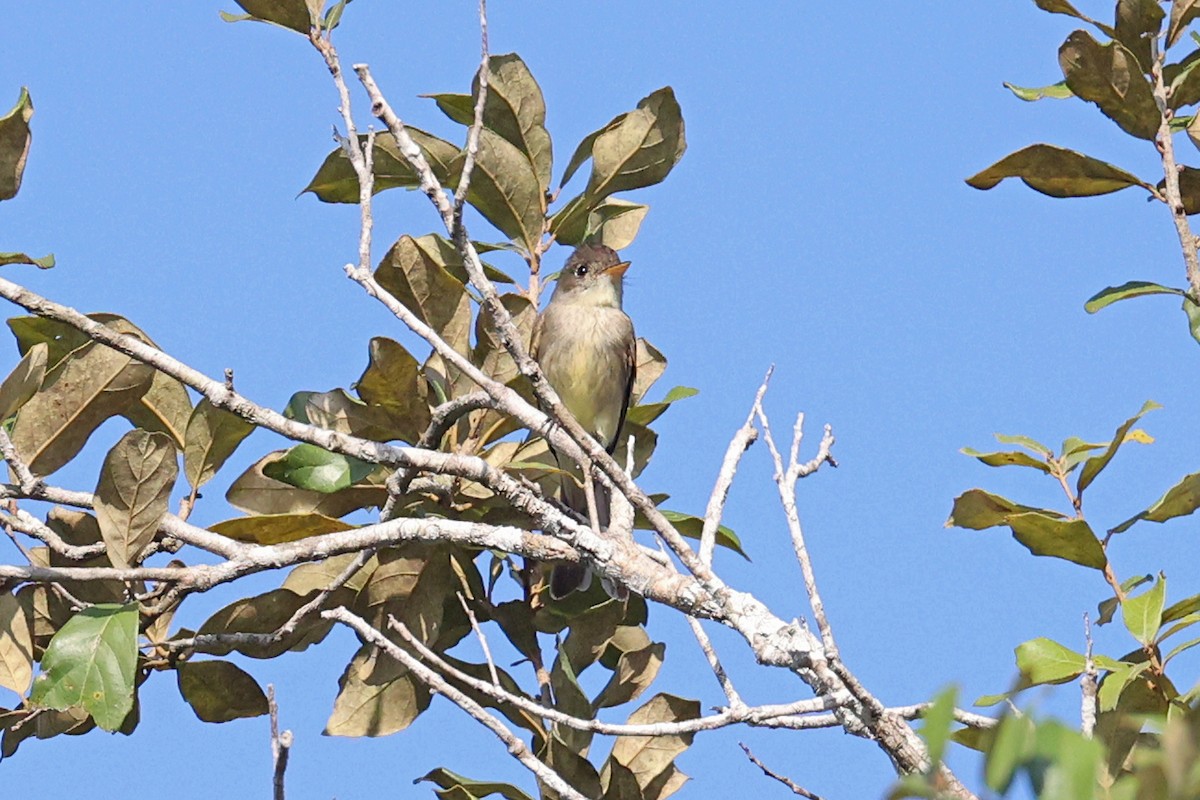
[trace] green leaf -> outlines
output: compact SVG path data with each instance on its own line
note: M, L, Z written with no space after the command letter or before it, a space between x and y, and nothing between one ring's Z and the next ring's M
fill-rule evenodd
M331 517L341 517L355 510L371 506L381 507L388 494L382 481L375 483L375 473L360 483L330 494L301 489L265 475L263 470L278 462L287 460L289 451L277 451L266 455L237 478L226 493L226 500L234 507L253 515L316 513Z
M0 252L0 266L12 264L23 264L36 266L42 269L49 269L55 266L55 259L52 253L41 257L34 257L22 252Z
M681 535L698 541L701 535L704 521L699 517L665 509L659 509L663 515ZM739 538L736 533L726 526L720 525L715 538L716 544L736 552L748 561L752 560L743 548ZM651 529L650 523L639 516L638 523L635 527L645 530Z
M22 696L28 690L33 674L34 643L28 617L14 595L6 591L0 593L0 686Z
M494 795L499 795L507 800L533 800L530 796L510 784L487 781L479 781L463 777L444 768L436 768L413 782L425 781L434 783L444 791L435 791L436 796L449 800L477 800Z
M1198 305L1189 297L1185 296L1182 302L1182 309L1187 317L1189 324L1189 329L1192 336L1197 342L1200 342L1200 305Z
M232 518L209 527L212 532L240 541L265 545L281 544L327 533L350 530L355 527L341 520L312 513L266 515Z
M1099 627L1111 622L1119 605L1117 597L1110 597L1098 603L1098 615L1096 623ZM1127 579L1120 584L1123 592L1127 594L1139 586L1153 580L1153 576L1148 575L1135 576Z
M1160 523L1177 517L1189 515L1200 508L1200 473L1192 473L1182 479L1146 510L1141 512L1115 528L1113 532L1122 532L1141 519Z
M648 425L657 419L675 402L695 396L699 394L699 390L691 387L677 386L670 390L662 400L655 403L637 405L630 408L627 415L627 420L642 425Z
M1050 13L1067 15L1094 25L1107 35L1115 37L1115 31L1110 27L1097 22L1076 10L1071 3L1066 0L1034 0L1037 7Z
M39 342L26 352L22 359L0 386L0 421L6 420L18 411L40 388L46 374L48 355L48 346Z
M1034 88L1030 87L1020 87L1008 82L1003 83L1015 96L1024 101L1031 102L1046 98L1061 99L1069 98L1074 95L1067 86L1065 80L1057 83L1046 86Z
M29 123L34 111L28 90L22 87L16 104L7 114L0 118L0 201L10 199L16 195L19 190L31 142L31 133Z
M95 493L95 512L110 560L116 567L128 567L139 563L139 555L152 541L160 523L167 512L171 492L178 474L177 451L171 439L164 434L135 429L124 435L106 456Z
M471 177L467 199L489 222L528 252L534 252L542 237L546 208L546 196L533 165L523 152L503 137L486 128L480 131L479 145ZM465 162L465 153L461 153L451 164L452 182L457 184Z
M36 706L59 710L80 708L88 712L101 728L110 731L119 729L133 707L137 658L138 612L136 602L124 605L104 604L90 607L73 616L52 638L41 660L42 672L34 682L30 702Z
M1187 27L1200 13L1200 0L1173 0L1167 32L1167 48L1171 47L1176 43Z
M1193 105L1200 100L1200 52L1194 52L1179 63L1165 65L1163 69L1164 81L1168 84L1170 95L1168 99L1168 107L1174 110ZM1182 114L1176 114L1170 121L1172 131L1186 130L1193 120Z
M430 422L428 395L428 385L421 373L420 363L399 343L386 337L372 337L369 346L370 360L368 366L355 385L356 392L369 405L383 409L403 441L414 445Z
M1101 309L1118 301L1134 297L1156 294L1173 294L1186 296L1183 290L1159 285L1155 283L1140 281L1131 281L1119 286L1106 288L1093 296L1086 302L1084 308L1089 313L1095 313Z
M1138 69L1144 73L1149 73L1153 57L1150 45L1150 37L1158 38L1165 15L1157 0L1118 0L1116 6L1114 38L1128 49L1137 60Z
M1053 451L1045 445L1025 435L1009 435L996 433L994 435L998 442L1002 444L1014 444L1020 446L1045 457L1049 457L1053 455Z
M1148 443L1154 441L1143 431L1131 431L1132 426L1146 414L1163 406L1149 399L1143 405L1139 412L1124 422L1117 430L1104 452L1099 455L1090 458L1085 462L1077 480L1077 493L1081 494L1110 462L1122 444L1131 441L1142 443Z
M1110 711L1117 706L1121 694L1130 683L1141 675L1150 665L1149 660L1137 665L1121 662L1117 669L1112 670L1102 678L1097 697L1101 711Z
M269 711L267 698L254 678L232 662L216 660L180 662L177 666L178 686L183 699L190 705L198 718L204 722L217 723L266 715Z
M1037 459L1022 451L1004 451L984 453L970 448L963 448L959 451L964 454L975 458L987 465L995 467L1013 465L1033 468L1050 474L1050 467L1046 462Z
M1136 176L1113 165L1071 150L1047 144L1034 144L1010 154L986 169L967 179L968 185L981 190L990 190L1006 178L1017 177L1032 189L1052 197L1063 198L1102 195L1134 186L1140 186L1152 192L1153 187Z
M327 156L310 182L300 193L312 192L321 201L331 203L358 203L360 193L358 177L343 148L339 146ZM395 140L389 132L376 135L373 151L372 172L374 176L373 194L392 188L415 188L420 185L416 173L401 153ZM406 130L422 152L438 180L446 185L451 174L450 164L460 153L459 148L451 143L417 128L406 126ZM365 147L367 136L363 133L359 138L360 146Z
M958 692L957 687L951 686L939 693L928 708L922 713L923 725L919 733L926 744L930 760L936 764L942 760L954 720L954 713Z
M1009 515L1029 512L1054 513L1015 503L1001 496L990 493L980 489L971 489L956 498L949 518L944 527L959 527L974 530L981 530L1005 524Z
M1086 666L1085 656L1047 638L1041 637L1023 643L1015 649L1017 665L1029 686L1048 684L1058 684L1071 681L1083 672Z
M1014 537L1035 555L1058 558L1102 571L1107 563L1105 552L1087 522L1080 519L1063 519L1041 510L1008 515L1005 521L1011 529Z
M1156 639L1161 626L1165 595L1165 577L1160 573L1156 582L1150 589L1136 596L1127 597L1122 605L1122 616L1127 629L1142 645L1150 646Z
M232 413L215 407L208 398L203 398L191 414L186 428L184 452L185 475L190 485L197 490L211 479L245 438L253 431L255 426Z
M312 4L307 0L234 0L246 12L246 16L221 13L222 18L227 22L242 21L246 19L271 23L297 32L307 36L311 28L318 23L313 15ZM317 3L317 9L324 3Z
M1059 49L1059 62L1068 86L1075 95L1098 106L1100 110L1126 132L1133 136L1148 140L1155 139L1161 120L1150 83L1143 74L1137 58L1132 52L1119 42L1101 45L1086 31L1074 31Z
M35 474L48 475L72 459L83 447L90 435L106 420L126 411L147 391L153 381L154 369L138 362L123 354L102 345L89 343L69 355L47 375L41 389L19 411L11 433L14 445Z
M266 476L299 488L326 493L332 493L349 487L367 477L376 469L376 465L351 457L328 451L314 445L303 443L289 449L283 459L264 465L263 472Z

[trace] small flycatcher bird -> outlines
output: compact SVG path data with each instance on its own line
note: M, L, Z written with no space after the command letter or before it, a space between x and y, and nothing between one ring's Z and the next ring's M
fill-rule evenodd
M629 405L636 372L636 339L632 321L622 309L622 283L630 262L621 260L612 248L602 245L581 245L569 256L561 272L551 299L536 321L533 337L533 353L547 379L572 415L610 454L615 449ZM557 564L551 573L550 596L560 598L590 583L590 573L584 565ZM566 506L588 518L586 491L569 476L560 476L560 497ZM609 525L610 497L601 485L594 484L598 520L602 530ZM561 466L586 481L577 464ZM554 453L561 463L566 458Z

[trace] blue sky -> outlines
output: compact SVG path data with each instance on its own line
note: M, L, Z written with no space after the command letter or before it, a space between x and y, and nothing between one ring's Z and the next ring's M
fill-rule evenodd
M679 383L701 390L658 422L659 447L642 484L672 494L671 507L701 513L729 437L741 423L765 369L777 366L766 404L782 437L799 409L807 413L810 454L826 421L834 426L839 463L801 485L800 508L828 611L849 666L888 704L920 702L955 681L969 698L1006 689L1013 677L1012 647L1040 635L1082 648L1082 615L1106 595L1099 575L1029 554L1002 531L968 532L943 529L953 496L979 485L1029 504L1062 504L1049 481L982 466L957 452L963 445L987 450L994 432L1104 440L1148 398L1165 405L1143 422L1157 443L1123 451L1087 498L1089 519L1107 528L1144 507L1196 466L1198 347L1174 301L1147 297L1086 316L1082 303L1098 289L1136 278L1182 286L1183 268L1169 216L1133 191L1088 200L1054 201L1011 181L983 194L962 180L1017 148L1040 140L1078 149L1157 180L1155 153L1079 102L1018 102L1000 84L1044 85L1060 79L1055 50L1074 26L1027 3L847 4L613 2L493 4L491 50L521 53L544 89L559 173L578 140L661 85L673 85L687 121L688 152L665 184L629 196L652 207L630 257L625 303L639 330L671 359L661 390ZM241 392L279 409L294 390L345 387L362 373L371 335L402 337L398 323L341 274L356 250L357 210L296 196L331 147L337 97L322 63L301 37L263 25L222 23L220 2L98 4L68 0L7 8L0 107L27 85L35 101L34 142L21 195L0 207L0 249L56 253L56 270L8 269L34 289L83 310L123 312L173 354L213 376L232 366ZM178 798L268 795L269 753L265 719L210 726L196 720L165 674L142 689L143 723L131 738L101 734L28 743L0 769L0 780L54 798L85 787L96 797L167 780ZM408 732L374 741L320 737L353 637L338 634L314 651L245 667L277 688L285 724L298 736L289 773L293 797L430 797L408 781L439 765L476 777L530 782L499 744L441 701ZM460 134L421 93L467 90L479 56L474 4L355 2L335 36L345 64L366 61L403 119L448 137ZM679 797L733 796L750 788L787 797L743 759L734 742L745 739L765 761L826 797L878 797L891 778L887 759L871 744L833 733L734 732L701 737L679 765L695 778ZM785 618L807 614L764 447L748 453L727 513L754 562L724 554L719 568ZM1169 602L1196 591L1195 520L1135 528L1112 549L1121 576L1167 569ZM652 610L651 634L671 644L657 687L717 704L721 696L682 624ZM750 701L781 702L808 696L796 680L757 668L736 636L714 633L733 678ZM395 236L433 232L438 222L422 195L391 191L377 199L377 258ZM226 483L278 441L260 432L244 445L192 519L210 524L233 514L219 499ZM85 463L62 470L56 482L91 488L100 458L121 431L115 424L98 432ZM1072 691L1035 696L1042 707L1071 716L1079 705ZM234 593L192 602L182 624L196 624ZM1120 630L1104 630L1097 650L1118 657L1132 646ZM1081 2L1081 9L1106 18L1109 3ZM972 760L959 759L968 783L979 777Z

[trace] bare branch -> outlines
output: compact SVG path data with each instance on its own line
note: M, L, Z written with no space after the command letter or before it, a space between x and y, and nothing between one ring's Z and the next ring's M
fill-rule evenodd
M805 789L790 779L776 772L769 768L753 754L746 744L739 742L739 745L749 760L755 765L761 769L764 774L788 787L793 793L812 800L823 800L820 796L813 793Z
M1154 97L1160 111L1160 123L1156 139L1156 143L1161 157L1164 180L1163 192L1175 225L1185 263L1186 275L1189 286L1189 295L1193 302L1200 302L1200 256L1197 251L1197 240L1190 227L1180 185L1180 174L1182 170L1175 157L1171 124L1174 114L1168 104L1169 94L1164 78L1165 51L1160 49L1158 39L1150 38L1153 55L1151 70Z
M267 693L270 721L270 729L273 764L273 800L285 800L284 783L284 778L291 746L293 742L293 734L289 729L280 732L278 722L278 708L276 703L274 686L269 684Z
M713 490L708 501L700 540L699 557L704 564L711 566L714 552L716 536L723 514L725 504L742 455L757 440L758 432L753 423L756 412L760 407L774 369L773 365L767 372L756 394L754 402L744 424L735 434L729 444Z

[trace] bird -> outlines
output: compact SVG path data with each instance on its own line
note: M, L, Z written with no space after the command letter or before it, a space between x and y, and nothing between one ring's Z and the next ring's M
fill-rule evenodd
M533 335L533 354L545 377L573 416L610 454L614 451L630 404L636 373L637 341L632 321L622 308L624 275L631 262L622 261L614 249L601 244L587 244L577 247L566 260L549 303L537 318ZM590 584L590 572L585 565L559 563L551 570L550 595L557 600ZM560 498L566 506L587 518L589 514L585 491L570 475L560 475ZM601 531L609 525L610 497L602 485L594 484L597 516ZM555 452L559 464L582 482L585 478L577 464L563 464L567 457Z

